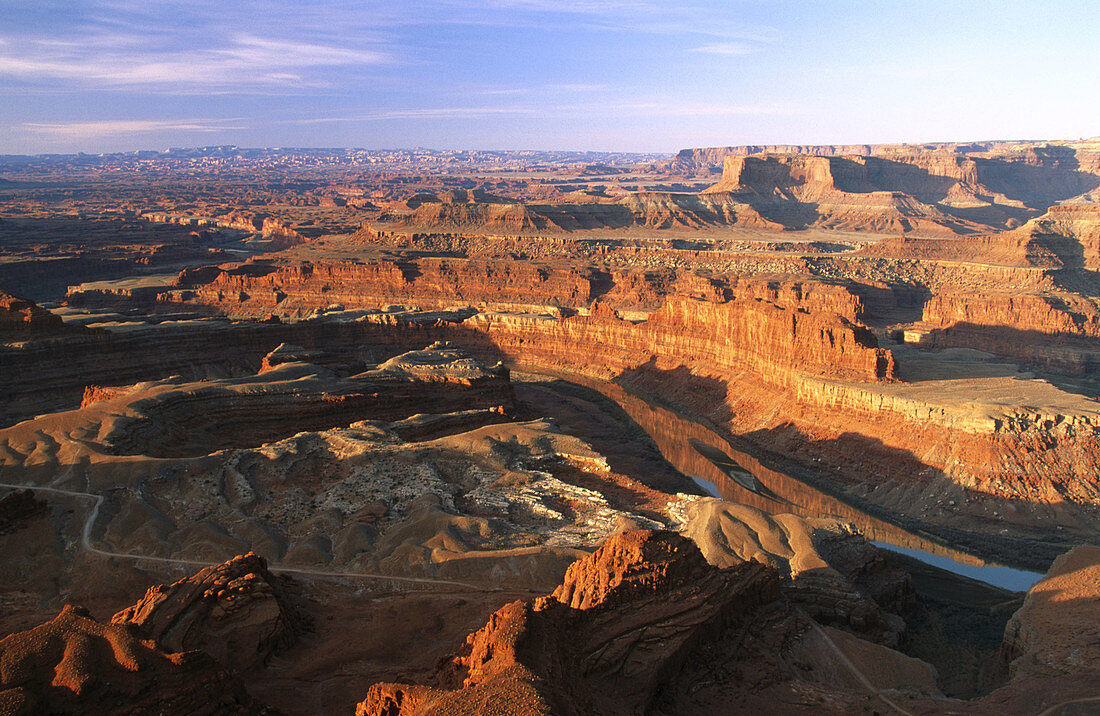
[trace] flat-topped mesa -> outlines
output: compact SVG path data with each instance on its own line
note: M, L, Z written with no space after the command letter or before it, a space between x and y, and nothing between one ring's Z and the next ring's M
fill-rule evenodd
M447 413L476 409L510 412L515 400L507 369L501 366L486 367L462 351L445 344L435 344L426 349L402 354L366 371L340 379L326 369L311 364L291 361L280 363L258 375L245 378L190 382L175 379L139 385L84 407L98 428L102 442L119 455L141 454L166 457L206 454L215 449L251 447L309 430L321 430L343 426L362 419L400 420L421 412Z
M724 158L722 179L703 193L707 195L727 195L749 203L754 209L790 228L816 227L885 232L913 232L944 237L1015 227L1057 203L1095 189L1100 183L1100 176L1079 170L1074 162L1042 157L975 157L950 151L931 151L902 147L873 156L824 156L798 154L729 155Z
M830 162L826 157L806 156L749 156L729 156L724 159L722 178L718 183L707 189L704 193L756 193L762 196L772 196L775 191L812 184L820 185L824 188L835 189Z
M537 213L521 203L478 203L474 204L445 202L426 202L419 205L410 213L395 217L395 226L427 226L447 228L463 228L476 226L480 229L513 232L523 232L562 228L550 219Z
M872 156L888 158L917 157L931 155L964 157L977 160L997 160L1035 167L1059 167L1096 174L1100 172L1100 152L1095 139L1076 142L995 141L898 144L798 145L749 145L682 149L674 157L656 167L663 170L698 175L720 171L724 158L766 154L781 154L826 157L867 157Z
M31 301L0 291L0 343L54 336L69 333L76 334L87 330L66 326L61 318Z
M1081 202L1073 201L1053 206L1044 214L1029 221L1019 228L1001 235L1006 239L1014 238L1022 242L1032 250L1028 254L1044 249L1056 258L1055 268L1080 268L1095 269L1100 268L1100 204L1095 203L1100 197L1094 194L1089 195L1091 202Z
M184 272L179 279L181 299L220 307L232 314L266 314L277 308L283 311L299 309L307 311L337 303L350 308L380 306L411 301L426 307L448 307L465 301L505 308L527 308L551 305L584 305L593 294L593 279L584 272L564 267L543 266L521 261L504 263L462 259L423 258L413 262L382 261L360 262L306 263L278 266L247 264L222 269L212 276L207 272Z

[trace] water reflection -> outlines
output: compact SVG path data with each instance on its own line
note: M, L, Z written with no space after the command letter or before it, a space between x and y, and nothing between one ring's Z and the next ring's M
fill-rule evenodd
M1044 576L1038 573L1014 569L1009 567L994 565L977 566L963 563L948 557L882 542L874 541L875 546L908 556L944 570L1013 591L1026 591Z
M614 384L582 381L570 376L569 381L594 389L620 406L628 416L652 438L666 460L682 473L692 478L710 494L773 514L791 513L808 518L833 518L854 524L868 539L941 568L1010 589L1025 589L1040 578L1041 574L992 565L977 557L946 546L874 517L795 478L762 465L758 459L731 446L729 442L703 425L681 417L670 410L651 405Z
M743 468L721 449L701 441L693 437L688 439L688 444L717 468L727 477L746 490L762 497L787 505L792 505L789 501L780 497L762 483L749 471Z

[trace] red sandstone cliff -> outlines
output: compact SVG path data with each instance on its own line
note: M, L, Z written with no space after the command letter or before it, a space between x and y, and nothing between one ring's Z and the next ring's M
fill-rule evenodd
M74 334L84 332L86 329L65 326L61 318L42 308L33 302L0 291L0 343L53 336L69 333Z
M514 714L643 713L652 705L668 681L676 677L685 660L704 643L714 640L731 624L745 623L758 608L779 598L779 576L774 570L753 562L721 571L710 567L692 543L672 533L633 532L614 536L592 555L570 566L561 586L552 595L529 602L514 602L493 613L485 627L470 636L457 655L440 666L440 688L376 684L356 710L360 716L375 714L453 713L479 711L504 698Z
M513 714L770 713L847 713L862 701L827 664L835 663L836 655L819 636L825 633L782 596L780 577L774 568L749 560L724 569L709 566L694 543L672 532L624 532L608 539L596 552L570 565L560 586L550 596L508 604L493 614L483 628L469 636L454 656L441 662L432 687L385 683L373 685L357 708L358 716L483 713L502 708ZM875 678L887 687L925 696L937 694L927 665L838 631L829 631L847 652L873 658Z

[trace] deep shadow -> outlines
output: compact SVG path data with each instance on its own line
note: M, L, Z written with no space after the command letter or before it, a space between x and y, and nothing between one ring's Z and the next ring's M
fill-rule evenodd
M1041 570L1084 535L1069 535L1070 529L1052 536L1049 529L1025 529L1017 524L1016 535L1002 535L993 530L993 524L944 507L941 521L932 522L875 502L875 487L903 486L908 481L934 486L923 489L926 493L963 494L963 488L908 451L885 445L881 440L856 433L847 433L832 439L813 439L792 423L735 435L720 426L729 424L729 409L724 399L731 387L716 379L695 377L683 366L663 372L650 363L616 377L614 383L705 428L727 444L739 465L750 469L772 491L796 505L807 505L806 491L826 496L836 505L848 506L840 514L855 512L898 529L940 549L957 550L1005 565ZM775 473L781 474L805 487L796 497L784 491L772 476L761 478L750 460ZM722 487L735 483L716 469L701 477L715 482L727 497L739 494ZM1038 507L1025 500L995 499L1005 510L1030 511ZM749 504L771 512L763 501ZM753 494L738 485L741 502L744 494ZM921 547L934 553L937 548Z
M1025 366L1043 371L1061 388L1094 398L1100 397L1100 393L1086 387L1090 384L1089 377L1095 375L1100 367L1100 339L1047 333L1035 330L1022 330L1000 325L994 326L964 322L958 322L947 328L928 330L920 339L921 348L936 349L958 347L975 349L1018 362Z
M859 297L864 306L864 311L860 318L869 325L883 327L894 324L915 322L921 320L925 303L932 296L932 292L925 286L917 284L895 284L884 286L852 281L847 287L849 291Z
M243 255L223 251L229 249L250 254L255 250L240 240L248 234L237 229L198 230L191 226L150 222L138 219L109 219L57 216L48 218L26 217L5 217L0 224L0 290L39 302L60 301L68 287L87 282L138 277L151 274L174 273L186 268L239 260Z
M308 321L293 324L265 323L226 324L214 330L161 327L154 333L135 332L63 339L17 351L0 351L0 393L7 397L3 407L8 421L78 405L86 384L115 385L158 379L180 373L205 374L255 372L262 357L283 342L363 361L377 361L442 340L449 340L490 364L506 357L514 361L523 355L506 355L488 332L460 324L405 324L395 327L365 322ZM746 456L765 468L814 489L839 504L940 546L952 545L991 560L1033 568L1045 566L1073 538L1068 533L1054 541L990 534L990 525L974 523L955 527L929 523L875 504L864 490L889 478L904 482L905 476L943 486L943 493L960 488L910 453L885 446L881 441L851 432L830 440L814 440L791 423L736 436L724 428L732 419L725 397L736 388L717 378L696 376L684 365L665 371L653 360L617 376L612 385L643 398L647 404L684 417L722 439L719 443L691 434L680 434L680 442L709 473L696 476L737 484L684 440L693 436L725 452L780 497L809 508L805 497L786 494L773 478L760 475ZM768 501L739 487L743 495L751 495L763 510ZM578 356L599 360L584 346L578 346ZM1032 507L1025 501L1005 501L1026 511Z

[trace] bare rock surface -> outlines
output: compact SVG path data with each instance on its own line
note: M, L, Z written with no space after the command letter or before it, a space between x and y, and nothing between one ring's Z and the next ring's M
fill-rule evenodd
M201 650L223 666L240 672L263 663L277 650L293 643L299 618L275 576L268 571L264 560L252 552L202 570L194 575L171 584L151 587L139 602L113 616L112 624L130 624L145 637L172 651Z
M798 712L815 707L827 713L851 709L860 699L842 691L841 678L822 669L832 642L803 644L798 675L780 655L799 643L811 623L782 597L778 571L752 560L723 570L710 566L692 542L671 532L633 531L613 536L591 555L572 564L559 587L548 597L510 603L493 614L484 628L470 635L457 654L441 664L434 686L374 685L357 709L357 714L458 714L498 707L515 714L733 713L771 703L773 712ZM861 649L896 667L881 672L888 686L927 695L936 693L931 667L848 635L848 650ZM809 689L792 684L809 680Z
M115 714L166 713L220 714L262 712L236 680L199 652L168 653L153 642L139 638L128 626L99 623L80 607L66 606L54 620L0 640L0 712L7 714L63 713L92 713Z

